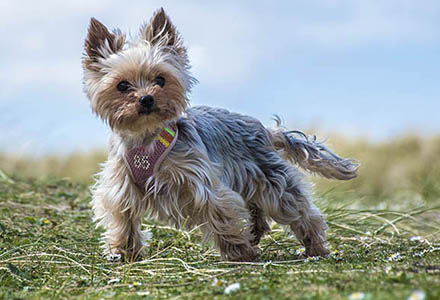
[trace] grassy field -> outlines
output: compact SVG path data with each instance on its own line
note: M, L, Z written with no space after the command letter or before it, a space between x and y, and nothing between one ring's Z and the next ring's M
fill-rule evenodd
M388 143L372 144L361 140L350 142L339 139L333 141L335 148L344 155L356 157L362 162L359 179L349 182L332 182L315 178L317 204L326 213L329 226L328 239L333 252L329 258L304 258L299 243L277 226L260 242L261 254L259 261L254 263L224 263L208 243L200 245L201 235L197 229L189 233L151 222L143 225L154 233L145 260L132 264L110 263L101 255L99 240L100 231L95 230L91 219L89 185L91 181L91 174L97 170L97 163L105 158L103 153L32 159L0 154L0 263L0 299L71 299L208 299L212 298L275 299L440 299L440 138L423 139L412 137L405 137Z

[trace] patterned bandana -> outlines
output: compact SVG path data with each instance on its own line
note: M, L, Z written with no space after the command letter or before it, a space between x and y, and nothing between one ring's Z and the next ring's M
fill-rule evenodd
M125 155L125 161L129 168L132 178L140 189L145 189L145 184L149 178L155 174L159 168L161 163L172 148L177 140L178 134L178 130L176 124L174 123L166 126L155 140L153 151L148 151L142 146L129 149Z

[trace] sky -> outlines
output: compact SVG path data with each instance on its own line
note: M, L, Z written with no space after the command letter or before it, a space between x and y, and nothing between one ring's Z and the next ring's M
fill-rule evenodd
M0 132L0 151L37 155L105 149L110 131L91 111L83 90L81 60L84 42L90 18L94 16L109 28L117 27L132 35L136 35L141 24L149 20L156 9L163 7L182 34L193 66L192 73L199 81L190 96L192 105L205 105L221 107L257 117L266 125L273 125L272 115L279 114L291 129L317 128L326 132L336 132L352 137L363 137L383 141L409 132L424 135L440 134L440 1L378 0L202 1L96 1L90 0L56 1L1 0L0 5Z

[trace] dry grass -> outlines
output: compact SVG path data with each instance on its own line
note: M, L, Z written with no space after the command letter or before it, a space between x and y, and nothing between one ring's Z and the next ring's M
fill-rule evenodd
M329 142L336 152L348 157L354 157L361 162L360 176L354 180L346 182L340 182L330 181L318 178L313 178L317 185L317 192L327 191L331 189L343 193L352 191L362 198L368 198L369 203L377 203L382 202L384 197L397 199L397 202L418 201L417 205L422 201L432 202L440 197L440 186L437 182L440 177L440 137L425 138L414 136L407 136L381 143L372 143L364 139L351 140L331 134L332 138ZM90 153L75 153L65 156L51 156L40 158L34 158L0 153L0 169L9 174L35 178L59 177L68 178L76 182L91 183L92 177L99 169L99 164L103 162L107 156L104 150Z

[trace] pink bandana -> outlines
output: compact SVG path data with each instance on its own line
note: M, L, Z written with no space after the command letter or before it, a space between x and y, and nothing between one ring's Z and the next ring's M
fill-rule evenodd
M178 132L177 125L174 123L165 127L153 143L154 143L154 151L148 151L142 146L129 149L125 155L125 160L131 173L132 178L141 189L145 189L145 184L149 178L155 174L159 168L161 163L172 148L177 140Z

